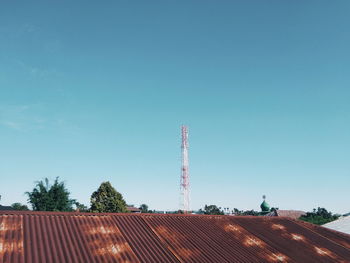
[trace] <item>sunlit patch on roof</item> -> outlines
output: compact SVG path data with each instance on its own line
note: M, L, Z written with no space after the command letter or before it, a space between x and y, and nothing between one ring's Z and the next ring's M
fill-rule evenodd
M252 237L248 236L248 238L247 236L243 243L245 246L249 246L249 247L251 246L264 247L263 242L260 240L254 237Z
M274 262L288 262L288 257L280 253L273 253L273 254L268 256L269 261Z
M272 229L277 230L285 230L286 228L286 227L280 224L272 224L271 227Z
M105 226L98 226L100 227L96 227L92 228L89 230L90 234L118 234L118 230L114 227L108 226L109 227Z
M156 230L158 233L164 235L162 234L167 234L169 232L167 228L164 226L160 226L156 227Z
M22 226L22 223L20 222L15 222L17 223L11 222L12 223L5 221L4 221L0 223L0 231L12 231L21 230Z
M23 216L17 217L4 215L0 220L0 262L5 262L3 258L7 256L7 261L10 255L15 258L22 257L23 255Z
M101 245L100 248L95 251L97 255L102 256L112 256L114 260L117 260L117 262L130 262L124 258L128 252L128 246L129 246L126 242L122 244L109 243ZM139 262L135 260L137 259L133 259L136 261L134 262Z
M106 254L111 254L116 255L121 253L126 250L126 249L128 245L127 243L122 244L108 243L107 244L103 244L105 245L100 249L97 252L97 254L101 255Z
M291 236L293 240L300 241L305 241L305 237L301 235L292 233Z
M108 246L108 250L113 254L117 254L123 251L124 249L122 246L113 244L109 247Z
M88 245L89 249L94 256L96 261L104 261L111 257L118 262L127 262L126 258L132 259L134 260L130 262L138 262L134 254L129 245L124 238L118 227L114 222L110 216L103 216L99 217L88 217L88 220L84 219L84 217L73 217L80 222L80 227L85 233L88 240Z
M243 229L240 226L231 224L226 224L224 228L226 232L230 232L241 233Z
M328 249L314 246L316 253L322 256L327 256L332 258L336 258L336 256L329 250Z
M181 241L186 239L186 237L182 234L177 231L173 230L170 229L162 225L161 226L155 227L155 231L162 236L166 237L170 237L173 241L174 240L178 242L182 242Z

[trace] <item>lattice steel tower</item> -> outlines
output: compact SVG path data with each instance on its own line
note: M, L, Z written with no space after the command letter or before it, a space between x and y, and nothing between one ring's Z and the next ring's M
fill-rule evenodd
M183 126L181 127L182 135L182 143L181 147L182 151L182 157L181 178L180 184L181 196L181 207L180 209L186 213L190 211L190 198L189 193L190 195L189 172L188 150L188 128L187 126Z

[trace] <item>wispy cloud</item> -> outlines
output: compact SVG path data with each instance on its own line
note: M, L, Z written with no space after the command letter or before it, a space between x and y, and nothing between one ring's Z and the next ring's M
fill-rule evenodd
M40 105L8 105L4 106L0 106L0 125L4 127L19 131L26 131L40 129L44 128L46 124L46 119L38 112L38 108L40 108Z
M12 129L19 130L23 129L22 128L22 127L21 123L17 122L4 120L5 121L1 121L1 123L2 125Z
M17 105L0 105L0 127L13 130L19 132L27 132L32 131L43 130L58 131L65 134L75 135L80 134L81 130L79 126L76 122L63 117L58 114L48 114L47 107L43 104L39 104Z

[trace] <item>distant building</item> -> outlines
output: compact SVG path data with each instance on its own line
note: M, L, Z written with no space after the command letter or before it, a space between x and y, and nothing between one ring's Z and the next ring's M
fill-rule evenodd
M141 213L141 210L139 208L132 206L127 206L127 211L131 213Z
M260 215L264 215L268 214L271 210L269 205L266 201L266 199L265 201L266 197L267 196L263 195L263 201L260 206L261 210Z
M270 208L269 204L265 201L266 197L267 196L263 195L263 199L264 199L261 205L260 206L261 210L260 215L268 216L285 217L291 218L293 219L297 219L301 216L307 214L303 211L297 210L280 210L277 208Z
M286 217L294 219L298 219L301 216L306 215L306 212L297 210L274 210L265 215L266 216L271 216Z
M4 206L0 205L0 211L10 211L15 210L10 206Z

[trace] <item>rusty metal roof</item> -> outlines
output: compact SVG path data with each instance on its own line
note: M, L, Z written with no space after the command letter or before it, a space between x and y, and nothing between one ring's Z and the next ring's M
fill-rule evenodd
M43 262L147 262L174 263L201 262L334 262L350 262L350 235L343 234L321 227L282 217L250 217L216 216L139 214L105 214L5 211L0 211L0 262L26 262L30 263Z

